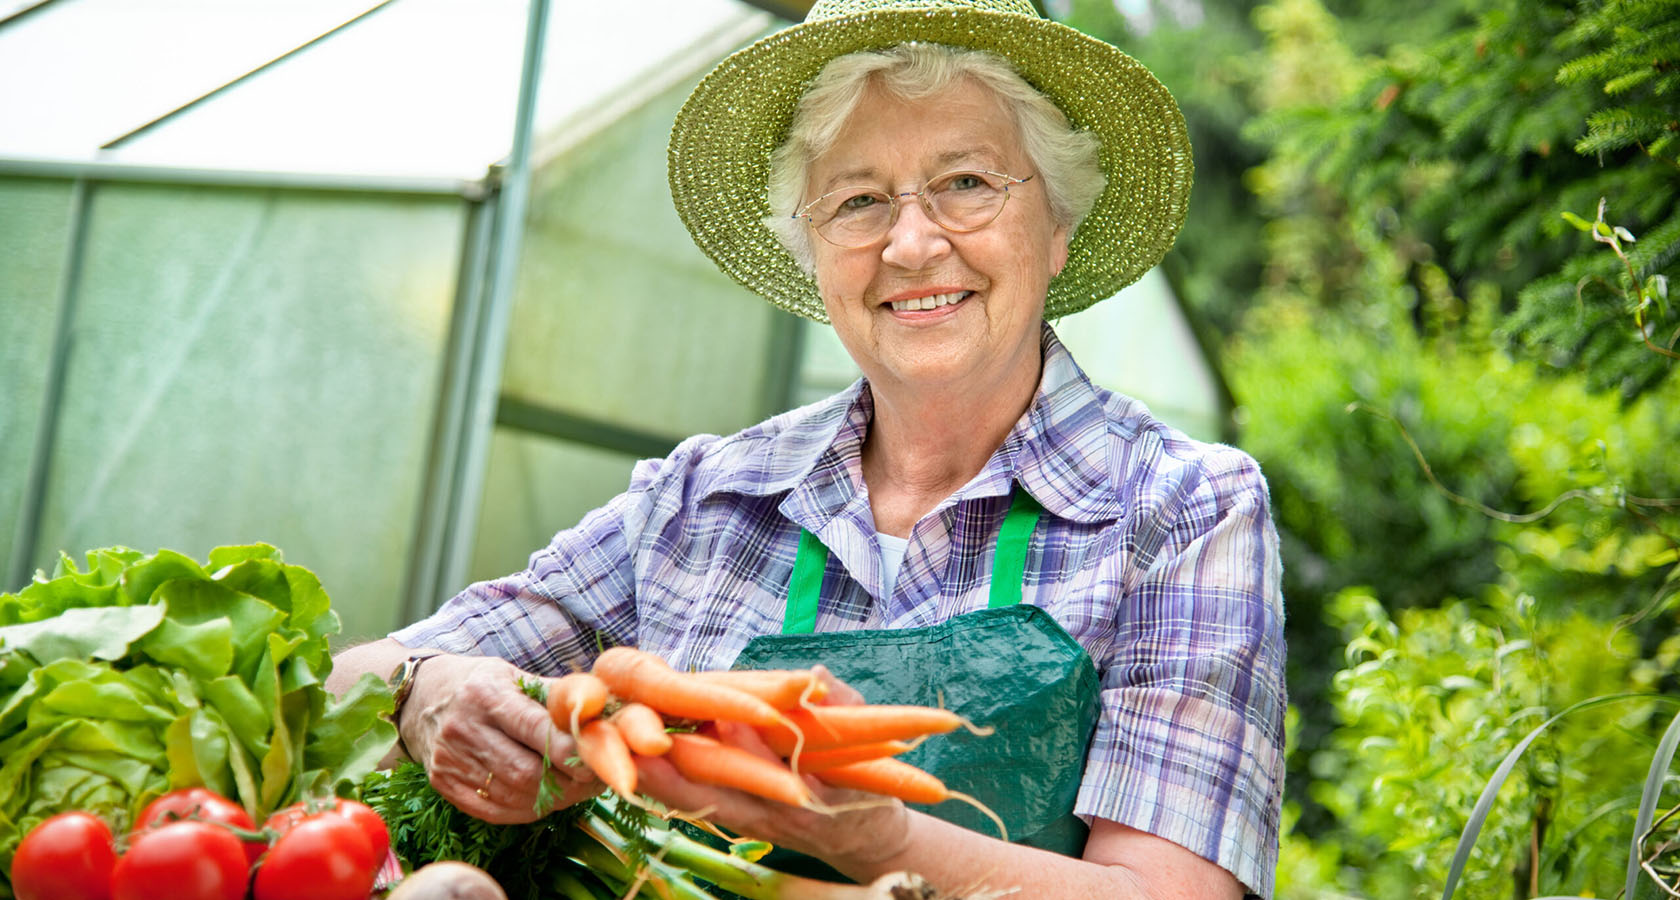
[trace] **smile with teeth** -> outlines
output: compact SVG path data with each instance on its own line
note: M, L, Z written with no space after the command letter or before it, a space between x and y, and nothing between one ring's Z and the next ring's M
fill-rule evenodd
M929 310L956 303L968 296L972 292L966 291L938 294L891 302L891 308L895 311L906 311Z

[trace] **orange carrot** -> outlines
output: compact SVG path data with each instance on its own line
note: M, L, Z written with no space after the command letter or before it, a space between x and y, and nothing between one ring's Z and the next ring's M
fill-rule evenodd
M624 700L642 703L665 715L704 720L722 720L743 722L757 726L786 725L786 717L765 701L739 690L706 683L674 670L659 656L629 647L615 647L602 651L591 671L605 683L612 693Z
M843 765L813 773L820 780L829 784L897 798L909 802L925 804L936 804L950 798L951 793L938 778L910 764L890 757Z
M970 723L954 712L933 707L889 705L828 705L789 710L785 716L804 734L806 750L825 749L861 743L911 739L928 735L949 732ZM796 739L794 731L784 726L772 726L760 730L771 749L785 757L792 754Z
M790 762L796 762L798 771L802 773L812 773L860 762L899 755L913 748L913 744L901 741L883 741L812 751L806 751Z
M758 697L779 710L787 710L809 703L818 703L827 697L828 685L811 670L733 670L693 672L691 676L705 682L734 688Z
M990 818L1003 840L1008 841L1007 828L999 816L979 800L967 794L949 789L940 779L914 766L894 758L878 758L812 773L814 777L830 785L864 791L919 804L935 804L954 799L968 803Z
M616 727L607 720L597 718L584 723L575 736L579 758L609 787L622 797L632 799L636 797L637 770L626 742Z
M641 703L630 702L623 705L609 719L616 727L633 753L644 756L662 756L671 748L670 735L666 732L664 721L656 711Z
M672 745L666 757L681 774L693 781L716 786L732 788L795 806L806 806L812 799L809 789L802 779L780 763L765 759L750 752L697 734L672 733Z
M608 687L602 680L588 673L572 673L561 677L550 683L547 700L547 707L551 717L557 726L564 728L575 735L583 721L600 716L608 699Z

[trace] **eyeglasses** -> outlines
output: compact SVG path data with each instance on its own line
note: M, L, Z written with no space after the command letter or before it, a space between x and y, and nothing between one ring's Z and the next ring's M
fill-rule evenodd
M996 220L1008 199L1010 187L1030 181L1034 176L1020 178L985 170L958 170L939 175L929 180L920 191L893 194L877 188L860 186L844 187L824 194L800 209L792 218L805 220L823 239L839 247L853 249L873 244L888 232L897 220L902 198L916 197L931 220L949 231L963 233L979 230Z

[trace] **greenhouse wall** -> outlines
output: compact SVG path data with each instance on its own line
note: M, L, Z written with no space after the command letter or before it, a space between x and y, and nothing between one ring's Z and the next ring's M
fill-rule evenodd
M48 569L58 553L114 544L173 548L200 558L216 544L269 541L318 573L338 602L347 635L381 634L389 627L403 578L433 419L464 219L460 200L160 185L102 184L90 187L60 400L50 420L52 441L31 564ZM11 436L37 435L42 379L57 314L55 266L26 268L17 307L28 317L28 352L5 357L6 402L1 418ZM5 531L8 549L29 525L20 504L33 439L7 440ZM4 258L64 260L63 214L41 201L42 232L61 231L56 240ZM47 199L62 186L16 181L0 189ZM10 233L35 227L29 218L8 216L7 250L28 239Z
M675 86L539 167L535 175L503 384L504 397L583 421L560 436L504 427L496 431L471 569L473 579L491 578L524 567L528 554L626 487L635 459L665 450L691 433L732 433L790 405L798 323L721 273L693 244L670 203L666 177L665 137L678 108L693 86L691 81ZM642 439L628 447L620 431Z

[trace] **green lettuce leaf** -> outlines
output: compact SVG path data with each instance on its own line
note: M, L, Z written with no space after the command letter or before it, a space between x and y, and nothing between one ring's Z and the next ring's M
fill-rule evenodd
M165 610L159 607L129 607L71 608L53 617L0 628L0 654L24 653L36 664L43 664L66 658L81 659L117 660L129 652L129 646L155 629L164 621Z
M148 555L122 546L89 551L83 565L63 554L51 576L39 576L18 594L0 594L0 900L10 899L10 860L22 835L48 816L74 808L93 811L122 833L143 805L167 790L203 785L239 803L260 822L273 810L309 796L352 792L395 743L390 692L376 677L365 677L341 699L323 689L331 664L329 639L341 625L316 575L284 561L279 550L266 544L215 547L203 564L171 550Z

